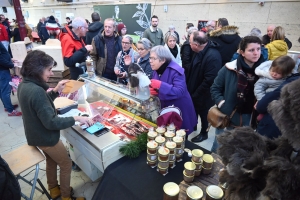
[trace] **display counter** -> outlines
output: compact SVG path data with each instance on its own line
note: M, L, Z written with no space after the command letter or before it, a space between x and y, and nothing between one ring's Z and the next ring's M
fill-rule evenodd
M93 181L98 179L109 165L123 156L118 149L127 142L126 141L134 140L136 136L144 132L147 132L150 127L156 127L156 119L160 110L160 103L157 97L144 98L144 96L136 93L125 86L109 80L97 77L91 78L86 77L81 79L86 83L75 96L75 99L78 103L78 110L83 114L87 114L96 121L99 122L109 129L109 132L105 133L98 137L89 133L78 125L60 131L69 144L69 151L72 159L89 177Z

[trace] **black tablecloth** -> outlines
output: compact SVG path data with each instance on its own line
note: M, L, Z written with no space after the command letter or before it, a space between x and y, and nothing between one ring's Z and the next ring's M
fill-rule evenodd
M158 200L163 198L163 185L168 182L174 182L178 184L183 180L184 163L191 160L191 157L188 157L187 153L184 153L182 162L176 162L176 167L172 169L169 168L168 174L164 176L156 171L158 167L152 168L146 164L147 157L147 153L143 152L139 157L135 159L131 159L124 157L118 160L110 165L106 168L99 184L93 196L93 200ZM186 140L186 148L191 149L202 149L206 153L210 153L210 152Z

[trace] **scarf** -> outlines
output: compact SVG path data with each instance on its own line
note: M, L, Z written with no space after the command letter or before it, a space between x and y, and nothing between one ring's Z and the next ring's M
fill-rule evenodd
M238 103L236 108L238 113L246 114L251 113L254 103L255 99L254 94L254 84L257 80L258 78L255 74L255 70L264 60L263 56L260 56L259 60L251 67L245 62L243 57L240 54L237 60L237 74L238 78L237 89L237 97ZM248 75L250 74L251 76Z
M169 47L168 47L171 53L174 57L175 59L177 57L178 51L177 45L175 45L175 47L173 49Z
M162 64L159 69L156 70L156 71L160 77L162 74L163 74L170 62L166 62Z

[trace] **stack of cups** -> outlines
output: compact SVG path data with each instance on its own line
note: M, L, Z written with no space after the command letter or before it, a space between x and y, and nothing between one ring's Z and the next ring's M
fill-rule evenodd
M159 146L162 146L165 142L165 138L160 135L156 137L155 140Z
M207 185L206 192L206 200L220 200L222 199L224 195L223 190L219 187L215 185L209 185L208 187Z
M163 187L164 195L163 200L178 200L180 190L178 185L176 183L172 182L170 182L166 183Z
M196 166L195 172L195 176L199 176L201 174L202 166L202 161L203 151L199 149L196 149L192 150L192 161Z
M174 137L173 138L173 142L177 143L176 144L175 153L177 163L178 162L182 161L183 151L184 153L182 145L183 141L183 138L181 137L176 136Z
M168 173L169 163L169 156L170 152L168 148L163 147L159 147L158 152L158 169L157 169L162 175L166 175Z
M153 168L156 167L157 163L157 152L158 144L154 141L152 140L147 143L147 164Z
M183 172L184 178L183 178L185 182L189 183L193 181L194 179L194 177L196 166L194 163L190 162L186 162L184 165L184 170Z
M182 146L183 150L185 146L186 135L186 131L183 129L178 130L176 132L176 136L178 136L183 138L183 142Z
M213 157L209 154L204 154L202 158L203 162L202 169L202 173L205 174L210 174L212 169L212 166L214 161Z
M175 154L176 143L171 141L167 141L165 145L169 150L170 151L169 158L169 166L170 168L174 168L175 167L175 163L176 159Z
M197 186L191 185L193 186L189 186L186 191L187 196L186 199L187 200L202 200L203 194L203 192L201 188Z
M175 133L170 131L168 131L164 133L164 135L167 141L172 141L172 139L175 135Z
M148 142L152 140L156 140L155 139L157 136L158 135L157 132L156 132L153 130L149 130L149 132L147 134Z

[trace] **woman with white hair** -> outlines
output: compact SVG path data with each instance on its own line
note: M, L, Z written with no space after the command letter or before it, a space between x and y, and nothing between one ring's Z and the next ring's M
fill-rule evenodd
M161 102L161 109L173 105L181 110L183 122L181 127L176 127L186 130L188 134L193 132L193 128L197 125L197 119L195 111L192 100L189 93L187 89L184 72L184 69L172 60L172 56L169 51L161 45L152 48L150 52L150 56L149 58L151 67L153 71L153 75L151 80L150 89L150 94L158 96Z
M180 55L180 48L178 44L176 42L178 38L174 32L167 32L165 36L165 43L164 47L170 52L172 56L172 60L173 60L179 65L182 67L182 61Z
M133 40L129 35L125 35L122 39L122 51L119 52L116 59L116 65L115 63L114 71L118 78L118 82L127 85L128 81L127 82L128 74L128 68L129 66L125 64L124 58L129 56L131 59L132 63L136 63L138 58L139 58L139 54L135 51L132 48Z

